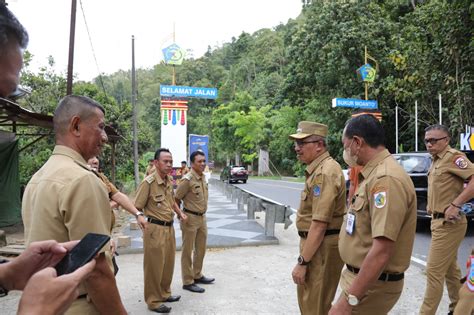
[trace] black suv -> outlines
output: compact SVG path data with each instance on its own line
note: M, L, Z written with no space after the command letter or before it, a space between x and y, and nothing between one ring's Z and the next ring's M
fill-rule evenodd
M244 166L226 166L222 171L220 175L220 180L223 181L227 181L230 183L241 181L244 183L246 183L248 179L248 173L245 168Z
M393 156L397 161L405 170L413 181L417 197L417 215L418 219L431 219L426 210L427 205L428 177L428 172L432 162L431 155L426 152L410 152L406 153L393 154ZM463 151L470 160L474 162L474 151ZM474 211L467 214L468 218L474 218ZM474 199L469 202L473 203Z

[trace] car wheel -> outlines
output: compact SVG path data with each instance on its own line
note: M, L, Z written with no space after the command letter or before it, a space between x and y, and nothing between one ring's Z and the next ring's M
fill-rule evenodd
M243 180L244 185L247 181L248 180Z

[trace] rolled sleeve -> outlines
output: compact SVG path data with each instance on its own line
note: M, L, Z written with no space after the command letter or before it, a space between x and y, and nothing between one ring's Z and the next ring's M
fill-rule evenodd
M190 187L190 181L185 179L183 179L179 184L176 190L175 194L175 198L181 200L183 199L188 192Z
M150 189L150 185L145 181L143 181L139 186L136 193L135 202L134 202L137 209L143 210L145 207L147 203Z
M312 188L311 192L313 200L312 205L312 220L316 220L324 222L330 223L333 217L333 214L338 193L337 192L337 185L338 181L330 174L324 174L324 173L319 176L317 176L315 181L312 184Z
M407 206L404 202L407 198L401 182L388 176L385 176L375 181L373 186L371 187L369 199L369 209L372 220L371 219L372 236L373 238L380 237L385 237L393 241L397 240L405 218L407 210Z

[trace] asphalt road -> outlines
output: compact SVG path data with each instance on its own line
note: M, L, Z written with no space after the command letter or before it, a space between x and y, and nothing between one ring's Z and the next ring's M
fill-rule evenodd
M299 205L299 197L304 185L303 183L293 182L281 180L270 180L249 178L246 184L234 184L244 189L254 193L286 205L290 205L293 209L297 209ZM425 267L431 238L429 226L430 222L428 220L424 221L419 221L412 256L412 262ZM465 264L470 251L471 246L474 246L474 222L470 222L466 236L461 245L458 252L458 261L463 273L465 270Z

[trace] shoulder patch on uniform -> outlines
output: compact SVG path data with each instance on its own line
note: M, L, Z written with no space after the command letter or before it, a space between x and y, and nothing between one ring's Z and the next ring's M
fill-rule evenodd
M379 191L373 194L374 200L374 204L376 208L382 208L385 206L386 202L386 191Z
M460 155L459 155L454 158L454 163L458 168L462 169L466 169L468 167L468 163L465 157Z
M313 188L313 194L315 197L319 197L321 193L321 189L320 185L315 185Z
M190 173L186 173L182 178L187 180L191 180L192 178L192 174L189 172Z
M146 182L150 184L155 180L155 178L154 174L150 174L152 175L147 176L145 179Z

